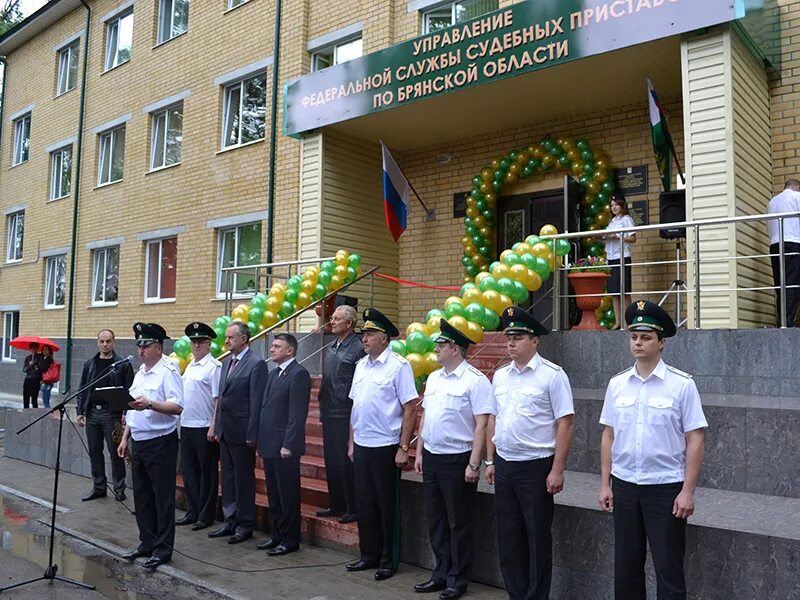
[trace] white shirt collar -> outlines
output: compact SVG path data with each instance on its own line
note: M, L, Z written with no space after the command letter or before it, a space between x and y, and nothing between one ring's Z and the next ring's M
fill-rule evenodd
M540 355L536 352L529 362L521 369L517 368L517 363L514 361L511 362L511 369L517 372L522 373L526 369L536 370L536 369L541 363L542 359Z
M368 357L369 364L373 364L376 362L385 363L388 359L392 351L390 346L386 346L388 347L374 360Z
M649 377L645 379L639 374L637 370L636 365L631 369L631 377L635 377L641 381L647 381L649 378L654 376L663 381L664 381L666 372L666 365L662 358L658 363Z
M282 371L283 371L296 359L293 357L289 359L278 365L278 368Z
M233 355L232 354L232 359L239 360L241 360L249 350L249 346L245 346L245 347L239 354Z
M468 363L466 359L463 359L459 365L451 372L447 372L444 366L441 370L443 377L455 376L456 378L460 378L467 367Z

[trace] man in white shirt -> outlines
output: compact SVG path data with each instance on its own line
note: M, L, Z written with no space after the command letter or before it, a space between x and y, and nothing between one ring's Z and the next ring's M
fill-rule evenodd
M554 495L563 490L564 470L572 438L574 409L569 379L561 367L541 357L538 351L541 336L548 334L548 330L522 308L510 307L503 312L502 321L512 362L495 372L492 386L496 401L496 417L489 416L487 448L486 475L488 483L495 484L495 498L500 561L506 589L511 600L548 600L552 576L552 540L551 529L554 512Z
M626 309L625 318L630 334L630 349L636 365L612 378L607 389L599 423L605 426L601 441L601 486L599 500L602 511L613 512L615 535L615 600L646 600L645 564L648 540L656 573L658 600L686 600L686 588L683 568L686 520L694 511L694 495L703 457L704 429L708 426L697 390L691 376L665 364L661 358L665 338L675 336L676 328L670 316L660 306L648 301L637 301Z
M213 424L219 392L221 363L210 354L211 340L217 335L213 328L203 322L193 322L186 326L185 333L190 340L193 358L187 366L182 376L184 389L184 409L181 415L180 449L186 499L186 514L175 523L179 526L192 524L192 531L204 529L214 522L217 502L219 449L215 436Z
M133 489L140 545L123 557L129 560L141 557L149 557L143 566L151 571L171 560L175 534L175 491L178 444L177 427L183 404L183 387L180 374L173 362L163 355L163 341L170 338L159 324L139 322L133 325L139 357L142 363L128 392L134 400L128 404L133 410L127 411L125 429L117 451L119 457L124 458L127 452L128 438L132 438L131 444Z
M794 327L798 309L800 305L800 287L788 287L792 286L800 286L800 217L783 219L784 260L786 293L786 327ZM770 243L770 250L774 284L776 288L776 303L777 327L781 327L780 266L779 246L780 238L780 227L778 219L767 221ZM768 207L768 213L773 214L800 211L800 181L796 179L790 179L785 184L785 189L779 194L770 200Z

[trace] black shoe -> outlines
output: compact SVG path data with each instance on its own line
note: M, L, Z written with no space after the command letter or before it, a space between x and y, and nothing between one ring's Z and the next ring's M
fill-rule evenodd
M281 545L281 540L278 538L271 537L263 542L256 545L256 548L260 550L271 550Z
M158 557L153 557L144 562L142 566L146 569L150 570L154 570L159 566L168 562L170 560Z
M241 534L237 533L231 536L228 540L228 544L237 544L246 541L252 537L252 532L248 533Z
M392 577L395 573L394 569L383 568L379 568L376 572L374 576L376 581L381 581Z
M317 511L316 514L317 517L327 518L331 518L343 516L342 512L335 511L331 509L327 509L325 510Z
M443 590L447 587L445 581L431 579L423 583L415 584L414 587L414 591L418 593L428 593L435 592Z
M105 498L108 494L104 491L99 491L93 490L91 493L81 499L84 502L89 501L100 498Z
M286 546L281 544L271 549L267 550L267 555L272 556L280 556L288 554L299 550L299 546Z
M350 572L364 571L365 570L371 569L377 566L377 562L372 562L361 559L347 564L346 565L346 570Z
M466 588L461 588L447 587L439 596L440 600L455 600L459 598L466 592Z
M345 513L345 514L341 516L338 520L339 524L340 523L346 524L356 522L357 519L355 514L349 513Z
M196 522L196 518L192 517L187 514L183 517L182 518L175 521L175 525L177 526L181 526L193 524Z
M194 523L191 528L192 531L196 531L204 529L208 527L209 525L203 522L199 521L195 523Z
M114 491L114 496L116 501L121 502L125 501L126 499L126 495L124 490Z
M220 528L210 532L207 534L209 538L213 538L228 537L234 535L235 531L227 527L224 526Z
M137 548L137 549L129 552L122 555L121 558L125 560L132 561L140 557L151 557L152 553L151 551L144 551Z

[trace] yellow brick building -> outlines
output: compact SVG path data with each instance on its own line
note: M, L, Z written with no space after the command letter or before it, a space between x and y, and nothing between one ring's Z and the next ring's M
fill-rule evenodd
M0 141L0 199L6 255L0 265L0 311L4 320L0 390L16 389L22 355L7 348L8 338L18 334L42 334L90 351L97 328L110 327L128 339L135 320L160 322L175 338L190 319L210 320L223 313L220 266L238 253L238 264L266 262L271 218L273 261L311 259L348 247L387 274L435 285L458 285L463 281L459 241L464 234L463 219L454 216L454 194L470 191L472 177L493 159L550 135L586 139L618 168L647 167L646 193L631 196L657 224L660 182L652 150L645 80L653 79L669 116L674 143L687 176L687 219L763 213L769 198L798 167L796 68L791 40L781 46L761 46L739 3L705 0L688 8L689 0L596 3L489 0L298 1L282 3L278 97L274 215L267 214L275 3L264 0L86 0L54 0L0 39L6 69ZM514 5L524 15L542 16L534 25L565 29L585 18L572 46L588 45L573 59L428 97L386 110L348 110L336 117L299 108L293 91L322 77L343 82L359 77L363 68L403 55L404 47L488 14L502 15ZM772 292L731 293L739 279L770 286L769 267L763 259L701 266L703 327L738 327L773 323ZM407 232L394 244L384 225L380 139L388 145L435 217L412 205ZM375 282L376 302L403 326L422 317L448 293ZM700 235L707 252L723 257L767 246L763 227L724 227ZM565 169L504 188L502 197L533 198L563 193ZM664 290L675 276L671 264L634 270L634 290ZM634 247L637 262L674 259L674 245L649 232ZM777 34L796 23L800 2L785 0L762 11ZM630 43L591 48L594 32L617 22L638 31ZM316 126L291 127L291 118L301 113ZM605 19L581 11L597 3ZM354 292L364 300L368 287L364 282ZM630 18L653 25L639 31ZM304 318L298 328L310 329L315 320Z

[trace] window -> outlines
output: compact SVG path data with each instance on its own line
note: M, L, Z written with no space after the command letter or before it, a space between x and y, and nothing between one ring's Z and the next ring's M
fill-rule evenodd
M72 146L70 145L59 149L51 153L51 172L50 199L55 200L69 196L71 187Z
M19 312L3 312L2 344L2 354L0 358L4 361L11 361L15 360L13 349L10 344L11 340L18 336L19 332Z
M464 0L439 6L429 11L423 13L423 34L431 33L461 22L469 20L481 15L499 9L499 4L498 0Z
M228 0L228 9L231 9L236 7L247 2L248 0Z
M63 94L75 88L77 84L78 63L79 51L79 40L65 47L58 52L58 66L57 89L57 95Z
M61 255L47 257L45 265L45 299L44 304L45 308L60 308L64 307L65 295L66 255Z
M182 122L183 102L152 114L151 170L180 163L181 159L182 131Z
M251 78L243 80L225 88L224 103L224 126L222 147L225 148L263 139L265 135L266 101L266 73L262 73Z
M93 251L93 268L92 305L100 305L112 303L116 303L118 298L119 254L119 246L110 246L110 247L98 249Z
M176 293L177 237L171 237L147 242L146 249L145 296L145 300L158 300L175 299Z
M105 132L100 134L100 157L99 162L98 185L101 185L122 180L124 172L125 132L125 125Z
M106 24L106 45L105 70L109 70L130 60L132 49L133 19L133 11L118 16L110 20Z
M348 61L362 56L362 38L358 38L339 43L334 46L313 53L312 58L312 71L318 71L328 67Z
M189 0L159 0L159 6L158 43L162 43L188 31L189 5Z
M219 263L217 289L218 295L223 295L228 291L239 294L255 292L255 274L244 272L227 272L227 276L223 273L222 268L243 266L259 264L261 260L261 223L253 223L219 231Z
M7 247L6 262L17 262L22 260L23 254L24 220L24 211L20 211L7 216Z
M30 134L31 124L31 114L29 113L14 121L14 136L13 159L13 166L28 161L29 157Z

